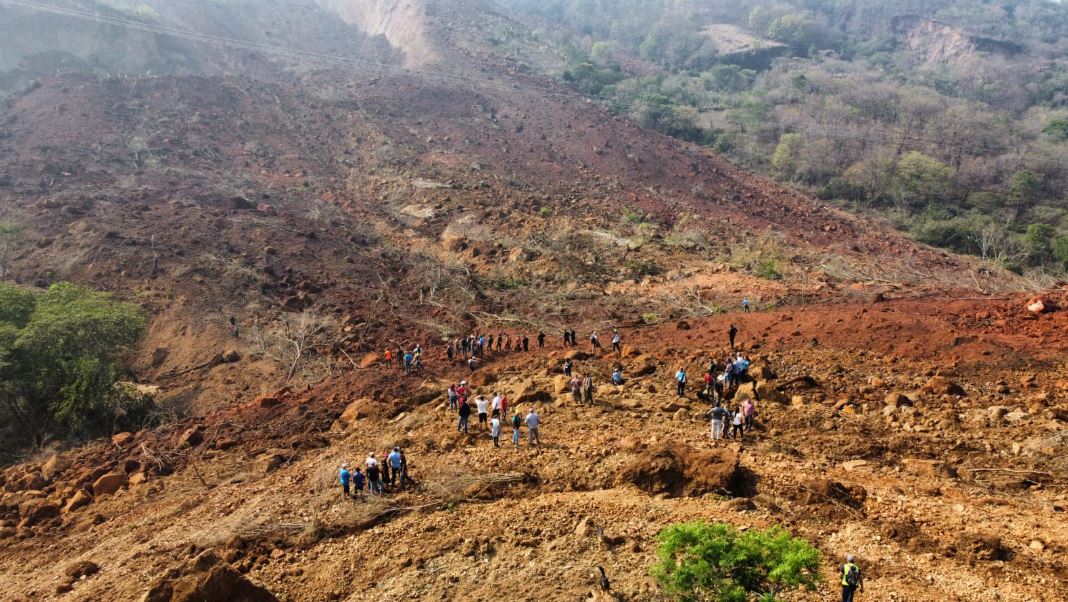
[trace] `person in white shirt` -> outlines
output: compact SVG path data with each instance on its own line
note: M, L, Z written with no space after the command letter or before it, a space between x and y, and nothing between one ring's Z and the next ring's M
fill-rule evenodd
M540 446L539 426L540 418L535 409L531 409L525 419L529 434L529 444Z
M489 404L485 397L480 395L476 400L476 408L478 415L480 429L486 430L488 423L488 417L487 412Z
M501 414L501 408L502 398L500 394L495 392L492 400L491 407L491 417L496 418L500 418Z
M499 444L500 433L501 429L500 424L500 420L498 417L494 416L491 421L490 426L490 433L495 447L500 447Z
M373 466L377 466L378 462L376 458L374 453L370 453L365 462L366 467L369 468Z

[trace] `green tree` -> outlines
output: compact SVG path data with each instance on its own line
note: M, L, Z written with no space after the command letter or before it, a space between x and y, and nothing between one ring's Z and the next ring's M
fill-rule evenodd
M1068 271L1068 236L1062 236L1053 241L1052 248L1052 253L1055 260L1060 266L1064 270Z
M1038 265L1048 263L1053 257L1053 243L1052 239L1055 232L1054 228L1048 224L1040 223L1036 223L1029 226L1024 237L1024 241L1025 247L1029 261L1034 265Z
M119 423L137 427L136 421L147 411L146 401L115 384L125 372L123 357L144 333L146 322L143 312L134 305L115 301L110 294L60 282L37 296L11 285L0 285L0 301L15 300L14 309L5 308L0 314L0 395L7 420L18 425L27 442L38 444L51 432L84 438L107 433Z
M670 526L659 533L658 562L650 572L666 593L682 601L747 602L754 595L763 602L773 602L780 592L800 588L813 589L819 580L820 553L803 539L795 538L780 527L739 533L733 526L720 523L712 524L699 521Z
M801 161L804 144L803 136L797 133L784 133L781 138L771 158L771 162L776 174L785 179L793 179L796 175Z
M1059 118L1053 120L1041 131L1045 134L1059 141L1068 140L1068 119Z
M1021 170L1014 173L1011 179L1008 195L1009 204L1018 209L1025 209L1034 204L1037 200L1040 188L1039 178L1033 173L1026 170Z
M898 199L905 205L913 209L925 207L933 203L937 204L945 200L951 193L952 171L950 167L933 158L916 151L905 153L898 161L897 170Z

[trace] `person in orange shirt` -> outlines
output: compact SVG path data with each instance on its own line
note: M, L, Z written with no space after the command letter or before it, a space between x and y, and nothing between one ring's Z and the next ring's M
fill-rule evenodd
M387 367L392 368L393 364L393 353L390 349L386 349L384 355Z

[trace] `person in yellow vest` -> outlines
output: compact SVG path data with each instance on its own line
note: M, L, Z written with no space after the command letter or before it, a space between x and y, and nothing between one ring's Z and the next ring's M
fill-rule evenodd
M855 557L852 555L847 555L846 562L840 569L840 574L842 586L842 602L853 602L855 594L858 589L862 592L864 591L863 578L860 569L855 563Z

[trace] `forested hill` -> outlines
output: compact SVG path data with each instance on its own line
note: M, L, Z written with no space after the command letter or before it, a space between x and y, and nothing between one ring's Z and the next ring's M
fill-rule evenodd
M1068 178L1068 6L1045 0L907 0L893 3L875 0L497 0L518 19L535 19L543 25L531 35L556 44L563 60L555 75L616 111L670 135L711 146L739 163L856 210L879 213L923 242L983 256L1018 271L1058 273L1068 268Z

